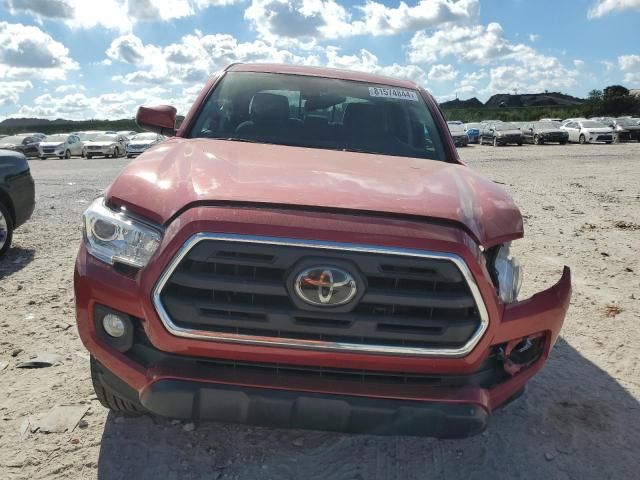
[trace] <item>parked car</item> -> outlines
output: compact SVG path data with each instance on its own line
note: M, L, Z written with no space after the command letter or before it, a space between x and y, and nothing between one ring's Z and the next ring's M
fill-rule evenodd
M7 252L11 244L14 230L26 222L32 215L35 205L35 190L34 183L26 157L22 153L12 150L0 150L0 258Z
M469 123L465 125L465 131L467 134L470 143L479 143L480 134L482 127L482 123Z
M568 131L560 129L560 124L556 122L546 121L527 123L522 130L523 134L523 138L526 143L530 143L540 145L545 143L556 142L562 145L566 144L568 141Z
M587 119L583 117L578 117L574 118L568 118L561 121L562 125L567 124L565 123L573 122L586 121Z
M583 144L588 143L599 143L603 142L609 144L613 142L614 136L613 129L601 123L591 120L582 120L580 121L570 121L562 125L560 128L568 132L568 140L571 142Z
M612 127L615 132L615 142L630 141L640 141L640 125L636 124L632 119L628 118L615 118L612 123Z
M172 418L225 421L286 427L384 434L469 436L485 429L491 412L520 395L525 383L543 366L559 334L570 299L570 270L566 268L557 284L521 302L517 298L523 275L510 244L523 236L523 217L506 190L461 162L432 96L416 83L364 73L314 67L265 64L232 64L210 80L178 131L175 108L165 105L138 108L137 121L142 128L173 137L144 153L144 161L131 162L84 214L84 234L75 266L76 318L81 339L88 350L96 398L108 409L134 414L151 413Z
M145 132L133 136L126 147L126 156L129 158L139 155L154 145L163 141L165 137L156 133L150 132Z
M13 151L22 153L27 157L37 157L39 153L38 147L41 140L39 138L35 137L20 135L15 135L11 136L7 136L0 140L0 149Z
M103 156L107 158L111 157L116 158L122 155L126 150L127 141L122 135L112 134L102 134L89 137L93 139L84 142L85 158L90 159L95 156Z
M491 144L495 146L501 146L509 144L516 144L520 146L523 144L523 135L520 129L516 126L510 123L502 122L494 123L485 124L480 136L480 144Z
M139 133L140 132L132 131L119 131L115 134L121 135L127 138L128 139L130 139Z
M454 123L447 122L450 132L452 138L456 147L464 147L468 146L469 139L462 124Z
M34 137L38 139L38 140L42 140L47 137L47 135L42 133L18 133L20 134L16 134L16 136L30 137Z
M71 134L55 134L49 136L39 144L39 158L44 159L50 157L69 158L73 155L77 156L81 156L85 145L81 142L78 136Z

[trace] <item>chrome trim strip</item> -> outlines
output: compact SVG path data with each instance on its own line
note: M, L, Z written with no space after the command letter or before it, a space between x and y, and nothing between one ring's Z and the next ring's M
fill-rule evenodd
M251 236L232 234L198 233L188 239L164 271L153 290L152 301L161 320L169 332L176 336L185 338L277 347L312 349L317 350L374 354L390 354L420 356L461 357L469 354L481 339L488 327L489 322L488 313L479 289L468 266L461 257L455 254L414 249L394 248L366 245L271 237ZM443 349L352 344L348 343L252 336L187 329L174 324L161 302L161 293L168 280L181 261L196 244L206 240L260 244L358 252L413 257L449 260L457 266L465 278L476 303L481 321L478 329L465 345L457 349Z

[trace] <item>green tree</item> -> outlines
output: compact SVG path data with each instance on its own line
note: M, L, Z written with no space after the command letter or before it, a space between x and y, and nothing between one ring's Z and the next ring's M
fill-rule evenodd
M629 90L623 86L619 85L613 85L606 87L603 91L603 99L606 100L621 97L625 97L629 95Z

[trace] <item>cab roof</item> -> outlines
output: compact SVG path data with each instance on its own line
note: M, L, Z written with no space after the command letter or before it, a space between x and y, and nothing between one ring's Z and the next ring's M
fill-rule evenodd
M225 71L244 72L250 72L273 73L297 75L323 77L344 80L348 80L381 85L412 89L418 89L419 87L416 83L391 77L349 70L323 67L292 65L268 63L240 63L230 65Z

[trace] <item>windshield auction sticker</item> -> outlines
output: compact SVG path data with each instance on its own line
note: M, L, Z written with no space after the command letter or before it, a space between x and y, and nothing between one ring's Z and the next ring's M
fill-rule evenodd
M403 100L418 101L418 97L415 91L409 90L400 89L384 87L369 87L369 93L371 97L393 98Z

